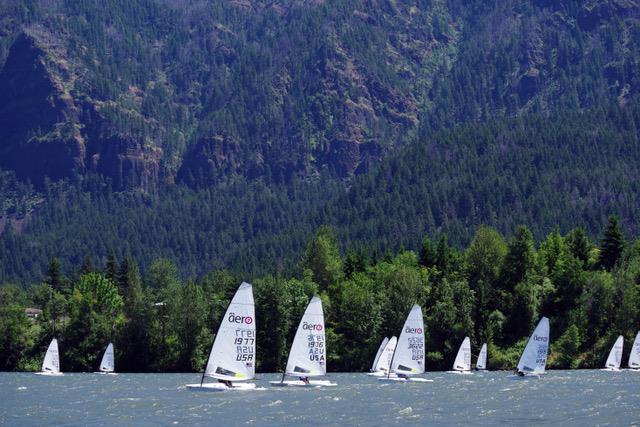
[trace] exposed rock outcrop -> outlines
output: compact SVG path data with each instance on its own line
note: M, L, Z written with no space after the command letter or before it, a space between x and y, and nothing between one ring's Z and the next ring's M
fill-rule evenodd
M74 171L83 172L85 148L84 140L80 133L77 120L78 110L68 90L73 81L73 72L68 65L64 48L57 44L54 37L41 28L35 27L20 34L12 46L5 65L0 73L0 128L2 132L0 143L0 167L14 170L21 179L30 179L36 183L42 182L45 176L55 179L68 176Z

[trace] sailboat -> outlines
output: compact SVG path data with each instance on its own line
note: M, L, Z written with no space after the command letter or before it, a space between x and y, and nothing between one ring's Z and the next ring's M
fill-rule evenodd
M389 372L385 376L378 379L384 381L423 382L433 382L424 378L416 378L412 376L423 374L425 371L425 351L424 328L421 306L415 304L412 308L406 320L397 342L395 350L393 354ZM392 376L395 372L396 376Z
M58 343L56 338L53 338L48 348L42 365L41 372L37 372L38 375L57 376L64 375L60 370Z
M222 321L210 352L206 367L199 384L186 384L187 389L197 391L256 390L256 384L245 382L255 378L255 342L256 338L254 298L251 284L243 282L238 289L227 309ZM217 379L217 383L204 383L206 377Z
M629 369L635 371L640 372L640 330L636 336L632 346L631 351L628 362Z
M389 341L389 337L385 337L382 341L379 347L375 357L374 361L370 370L370 372L375 372L377 371L376 367L380 358L380 357L386 346Z
M470 341L469 337L465 337L459 349L453 365L452 370L446 372L448 373L457 374L471 374L471 348Z
M605 368L600 369L606 371L620 371L620 367L622 359L623 347L623 337L621 334L616 340L613 346L610 351L607 359L605 364Z
M309 380L310 377L326 376L326 347L324 319L322 303L319 297L314 296L307 307L299 324L290 352L285 371L280 381L271 381L270 384L274 386L294 386L307 387L334 386L338 385L327 380ZM284 380L286 375L301 378L298 380Z
M109 343L102 358L99 369L100 370L96 373L112 375L118 375L115 373L114 348L112 343Z
M374 361L371 372L366 375L374 376L378 377L387 375L390 368L391 362L397 343L397 339L394 335L391 339L386 338L383 341L384 347L383 349L381 344L382 351L379 350L379 353Z
M543 316L534 331L530 337L517 365L516 374L510 377L514 378L535 377L537 378L545 372L549 344L550 338L549 319Z
M488 344L484 343L481 348L477 361L475 369L477 371L486 370L487 360L487 345Z

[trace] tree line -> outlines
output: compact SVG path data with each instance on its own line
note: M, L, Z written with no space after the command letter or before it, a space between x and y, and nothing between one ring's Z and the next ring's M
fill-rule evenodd
M299 319L312 295L320 294L325 310L329 371L361 371L367 369L383 336L397 335L413 302L424 306L428 370L449 369L462 338L470 336L475 354L483 342L489 342L489 369L509 369L514 366L536 321L543 315L551 318L551 346L549 368L590 368L602 366L610 345L620 333L631 340L640 327L640 240L627 241L615 216L611 216L598 242L592 242L580 227L562 235L557 230L535 245L531 231L519 225L508 239L491 227L479 226L470 244L463 250L450 246L446 235L425 237L419 251L400 250L373 257L358 248L341 253L333 230L323 225L307 244L295 275L272 274L253 278L257 324L258 371L267 372L282 371ZM59 260L51 259L45 280L25 289L12 285L0 286L0 370L18 371L38 370L48 343L54 335L60 340L62 371L94 371L108 342L115 342L117 371L125 372L179 372L203 370L214 335L227 306L242 278L226 270L216 270L194 280L181 280L176 265L165 258L155 259L142 275L131 256L117 258L112 251L100 267L87 255L74 274L64 275ZM26 316L25 307L41 308L43 313L34 320Z

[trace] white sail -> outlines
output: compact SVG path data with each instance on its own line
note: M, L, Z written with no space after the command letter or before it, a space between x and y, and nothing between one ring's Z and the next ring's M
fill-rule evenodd
M530 374L541 374L545 372L549 343L549 319L543 316L530 338L522 354L516 369L521 373Z
M397 344L397 339L394 335L388 342L379 360L376 371L389 372L390 367Z
M621 364L622 359L623 345L623 337L624 336L620 335L615 342L609 354L604 368L619 369Z
M379 369L376 368L379 362L381 356L390 338L386 337L382 340L382 341L376 354L374 361L372 365L371 372L375 372Z
M285 372L287 375L303 377L322 376L326 374L326 351L325 342L324 319L322 303L319 297L314 296L307 307L298 327L290 352Z
M109 343L103 356L100 366L99 370L102 372L114 372L115 368L114 355L114 351L113 344Z
M640 369L640 330L636 336L632 346L631 351L628 362L629 368L636 369Z
M453 370L458 371L471 371L471 348L470 341L469 337L465 337L460 347L453 365Z
M424 329L423 319L421 307L415 304L412 308L406 320L396 346L391 365L391 372L404 375L417 375L425 372L425 352Z
M229 305L219 328L212 347L204 375L218 379L233 381L245 381L255 378L255 342L256 338L255 317L255 309L252 288L250 284L243 282L240 286Z
M42 366L41 371L47 373L60 373L59 355L58 344L56 337L51 342L47 350Z
M479 353L476 365L476 369L480 370L484 370L486 369L487 357L487 345L488 344L484 343L481 348L480 353Z

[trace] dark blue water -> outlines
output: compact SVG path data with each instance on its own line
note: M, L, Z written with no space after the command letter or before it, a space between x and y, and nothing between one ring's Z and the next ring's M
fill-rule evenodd
M614 426L640 424L640 372L550 371L544 378L536 380L512 380L503 372L492 372L467 376L432 373L426 375L434 383L379 383L377 379L360 374L334 374L330 377L339 387L319 389L270 388L267 382L280 377L276 375L259 375L256 383L267 388L262 391L211 393L193 392L185 389L183 384L199 382L199 374L123 374L114 377L91 374L67 374L62 377L45 377L22 373L0 373L0 424L9 426L76 425L133 425L137 426L174 425L178 426L207 425L225 426L232 425L396 425L401 424L438 425L610 425Z

